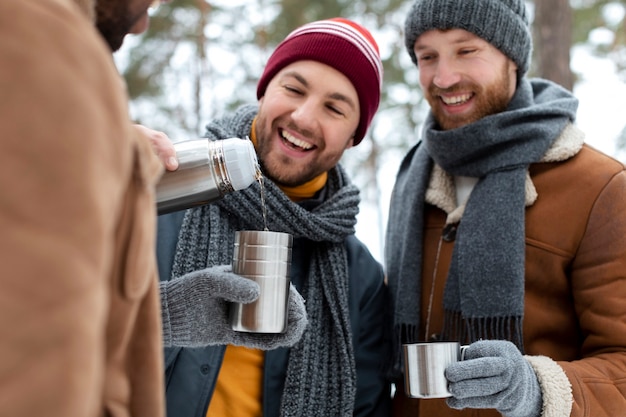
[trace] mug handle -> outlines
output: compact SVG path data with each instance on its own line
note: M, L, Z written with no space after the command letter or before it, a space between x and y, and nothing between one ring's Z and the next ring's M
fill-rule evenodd
M469 345L463 345L461 346L460 347L460 361L466 360L465 359L465 352Z

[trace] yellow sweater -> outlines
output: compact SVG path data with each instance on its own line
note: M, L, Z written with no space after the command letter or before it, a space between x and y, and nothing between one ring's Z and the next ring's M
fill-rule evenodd
M262 382L264 355L262 351L238 346L228 345L226 349L223 361L206 417L262 417Z

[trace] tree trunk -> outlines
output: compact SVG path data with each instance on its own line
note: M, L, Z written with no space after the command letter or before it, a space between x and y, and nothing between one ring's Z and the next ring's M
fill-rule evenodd
M572 91L574 82L574 77L570 67L570 51L572 40L572 11L568 0L535 0L535 16L533 26L534 43L535 49L534 55L535 61L535 75L555 82Z

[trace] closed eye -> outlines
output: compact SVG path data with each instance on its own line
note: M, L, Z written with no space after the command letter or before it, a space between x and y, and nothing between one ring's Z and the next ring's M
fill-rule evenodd
M292 93L298 95L302 95L304 94L302 90L301 89L291 85L284 85L283 88L288 91L286 92Z
M416 56L418 63L422 62L426 63L425 62L433 61L431 60L435 59L435 54L427 53L422 53L424 54L420 54L416 55Z
M469 49L463 49L459 51L459 54L462 55L468 55L477 52L477 49L473 48Z
M357 111L357 106L358 104L354 102L352 98L341 93L335 92L329 96L326 105L332 112L340 116L345 117L349 117L349 113L350 114Z
M326 106L328 107L327 108L338 115L344 115L344 112L339 108L338 107L331 104L330 104Z

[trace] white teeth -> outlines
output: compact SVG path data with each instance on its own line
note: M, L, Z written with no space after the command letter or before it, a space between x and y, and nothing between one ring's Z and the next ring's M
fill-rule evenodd
M282 137L292 144L305 150L311 149L313 146L310 144L306 142L294 137L288 133L284 131L282 131Z
M471 98L471 94L463 94L463 95L451 97L445 97L441 96L442 101L446 104L449 105L454 105L463 103L467 101Z

